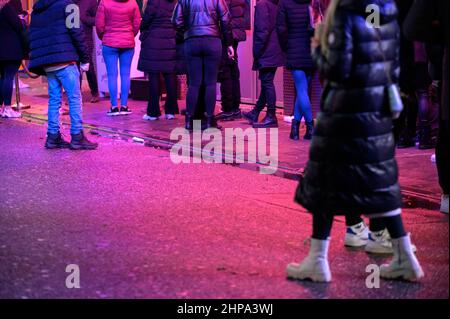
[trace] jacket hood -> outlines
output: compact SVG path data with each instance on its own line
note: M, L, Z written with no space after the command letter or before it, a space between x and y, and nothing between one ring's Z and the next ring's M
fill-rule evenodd
M45 10L55 3L59 1L60 0L39 0L38 3L37 1L33 7L33 11L40 12L44 11Z
M366 13L366 8L370 5L376 5L380 10L380 22L382 25L391 22L397 18L398 11L394 0L341 0L339 3L339 7L345 8L345 9L353 11L363 16L367 16L372 10Z

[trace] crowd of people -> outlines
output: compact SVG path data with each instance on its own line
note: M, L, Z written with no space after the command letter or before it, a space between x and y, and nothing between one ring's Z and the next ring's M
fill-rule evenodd
M34 6L28 33L29 41L24 45L23 36L25 25L13 0L0 0L0 40L11 44L8 50L0 46L0 102L4 106L2 115L8 117L20 116L11 107L12 82L22 59L30 52L30 71L47 76L49 95L47 148L95 149L98 145L87 140L82 129L80 70L86 72L94 104L98 99L98 90L93 62L93 27L102 42L102 53L107 69L110 103L109 116L126 115L132 112L128 104L131 65L135 47L135 37L140 32L141 47L138 68L148 75L150 97L144 121L157 121L161 116L160 102L161 88L160 77L164 78L167 95L164 107L166 120L173 120L178 112L176 75L187 74L188 89L186 101L185 128L192 131L194 119L201 119L202 129L220 128L217 122L244 118L255 128L277 127L275 77L278 68L284 67L292 72L296 94L290 138L298 141L301 119L306 123L305 141L312 139L309 159L296 194L296 201L313 213L313 229L309 254L301 264L289 264L286 272L290 278L330 281L331 277L327 254L334 215L345 215L347 227L345 245L353 247L364 247L368 253L394 254L392 262L381 267L381 277L419 280L424 274L415 255L416 249L404 227L401 216L402 203L394 148L414 147L417 139L420 149L436 148L437 165L443 193L441 210L448 213L448 1L400 0L260 0L256 2L253 31L253 69L258 71L261 88L257 103L250 112L241 112L240 75L237 52L240 42L246 41L248 3L244 0L149 0L140 8L135 0L79 0L83 28L67 28L65 22L68 14L65 8L72 0L39 0ZM315 128L309 92L312 77L318 71L325 86ZM61 105L62 87L67 94L71 121L71 143L64 141L59 131L59 109ZM379 26L367 24L367 7L374 4L379 8ZM397 120L392 107L397 82L404 108ZM221 83L222 111L215 115L217 81ZM361 218L362 214L371 219L368 227ZM118 74L120 78L120 106L118 99ZM260 113L267 108L264 118L260 121Z

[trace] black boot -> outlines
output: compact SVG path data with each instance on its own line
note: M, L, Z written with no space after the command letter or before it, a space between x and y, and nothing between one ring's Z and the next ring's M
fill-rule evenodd
M193 129L193 117L187 113L185 115L185 129L189 131L192 131Z
M435 148L435 146L436 146L431 137L431 128L430 126L426 126L419 129L419 146L418 148L422 150L431 149Z
M98 143L94 143L89 141L85 136L82 130L79 134L72 135L72 139L70 145L70 149L75 150L94 150L98 147Z
M311 140L314 132L314 121L310 121L312 122L306 122L306 132L303 138L306 140Z
M254 122L253 124L253 128L274 128L278 127L278 122L275 113L275 111L268 111L262 122L258 123Z
M242 116L249 121L249 124L257 123L258 121L259 116L261 111L256 108L254 108L249 112L242 112Z
M69 143L63 139L59 131L57 134L53 134L49 133L48 132L46 141L45 145L45 148L50 149L59 149L68 148L70 147L70 143Z
M222 128L219 124L218 126L215 116L207 116L206 119L206 124L205 129L212 128L220 129Z
M291 126L290 139L295 140L299 140L299 135L300 121L293 119L291 123Z

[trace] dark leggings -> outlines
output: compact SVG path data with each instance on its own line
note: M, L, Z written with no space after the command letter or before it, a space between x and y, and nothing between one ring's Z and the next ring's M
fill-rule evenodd
M380 230L387 228L391 238L395 239L406 236L402 220L401 215L395 215L397 216L377 218L371 219L371 231L372 229L372 225L382 228ZM312 238L320 240L328 239L330 235L332 227L333 221L333 216L330 214L319 213L315 213L313 216L313 231Z
M204 98L205 104L205 110L208 116L213 116L216 102L216 87L219 68L222 52L222 46L220 38L208 37L199 37L186 40L185 45L185 50L189 80L189 85L186 102L187 102L187 115L193 116L196 112L196 107L200 98ZM200 97L200 88L204 84L205 92L204 97Z
M20 65L20 61L0 61L0 105L10 106L12 102L13 87L14 79L18 71Z

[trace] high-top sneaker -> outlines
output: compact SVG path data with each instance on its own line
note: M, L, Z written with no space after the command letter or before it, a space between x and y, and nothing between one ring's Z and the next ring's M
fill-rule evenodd
M393 254L392 240L386 228L382 230L377 232L369 232L369 238L366 245L365 250L367 253L374 254ZM415 253L417 249L415 245L411 244L412 251Z
M357 224L352 226L348 226L347 228L344 242L345 246L350 247L362 247L366 245L369 237L369 230L365 223L361 222Z
M94 143L89 141L85 136L83 131L80 132L80 133L72 135L72 139L70 145L70 149L73 150L94 150L98 147L98 143Z
M260 123L254 122L252 126L254 127L252 128L276 128L278 127L278 123L277 118L275 114L275 111L268 111L266 115L262 121Z
M60 132L59 132L56 134L47 133L47 137L45 145L46 150L47 149L59 149L68 148L70 147L70 143L69 143L63 139Z
M217 123L215 116L207 116L205 122L206 126L204 126L204 129L213 128L219 129L223 128Z
M409 235L396 239L392 239L392 243L394 256L390 264L381 265L380 270L380 277L387 279L401 279L409 281L415 281L423 277L424 273L415 255L412 250L411 240Z
M310 121L312 122L306 122L306 132L304 136L304 139L307 140L311 140L314 132L314 121Z
M299 140L299 135L300 121L293 119L291 123L291 126L290 139L295 140Z
M330 282L332 278L330 268L329 269L328 256L329 240L320 240L311 238L311 242L309 254L302 262L301 264L293 263L289 264L286 269L287 277L291 279L304 280L309 279L315 282Z
M261 111L256 108L254 108L249 112L242 112L242 116L249 121L249 124L253 125L251 124L258 122L258 119Z

